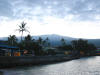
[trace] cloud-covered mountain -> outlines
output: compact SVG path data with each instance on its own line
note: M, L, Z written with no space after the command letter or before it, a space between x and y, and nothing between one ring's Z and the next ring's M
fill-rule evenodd
M47 37L49 38L49 42L50 42L52 46L56 46L61 45L61 39L64 38L66 42L66 44L70 44L72 40L76 40L80 38L74 38L66 36L56 35L57 34L53 34L51 35L42 35L36 36L32 36L32 38L37 40L40 36L44 41ZM93 43L94 44L98 47L100 47L100 39L86 39L84 40L88 40L89 43ZM7 40L7 37L0 37L0 40ZM20 37L18 37L19 39L20 41Z
M54 46L61 45L61 40L63 37L67 44L70 44L70 41L77 39L75 38L64 36L53 34L51 35L45 35L37 36L33 36L34 39L38 39L40 36L44 41L48 36L49 40L49 41L53 47Z
M45 35L37 36L33 36L33 38L38 39L39 37L43 37L41 38L46 39L48 37L51 44L52 45L54 46L61 45L61 39L64 38L66 42L66 44L70 44L72 40L76 40L80 38L74 38L66 36L56 35L57 34L53 34L51 35ZM86 39L84 40L88 40L89 43L93 43L94 44L98 47L100 47L100 39Z

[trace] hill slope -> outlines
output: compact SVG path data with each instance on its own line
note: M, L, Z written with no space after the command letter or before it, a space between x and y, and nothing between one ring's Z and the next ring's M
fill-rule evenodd
M75 38L64 36L53 34L51 35L45 35L37 36L33 36L34 39L38 39L40 37L44 39L46 39L48 37L51 44L52 45L54 46L61 45L61 39L64 38L67 44L70 44L72 40L77 40L79 38ZM84 40L88 40L89 43L93 43L94 44L98 47L100 47L100 39L86 39Z
M75 38L64 36L53 34L51 35L44 35L36 36L32 36L32 38L37 40L40 36L43 40L47 38L48 37L49 38L49 42L50 42L52 46L56 46L61 45L61 39L64 38L67 44L70 44L72 40L77 40L79 38ZM85 39L89 41L89 43L93 43L94 44L98 47L100 47L100 39ZM7 37L0 37L0 40L7 40ZM20 40L20 37L17 38Z

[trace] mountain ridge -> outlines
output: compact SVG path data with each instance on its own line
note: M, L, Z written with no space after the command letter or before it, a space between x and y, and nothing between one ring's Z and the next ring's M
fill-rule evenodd
M49 38L49 42L50 42L52 46L56 46L61 45L61 39L64 38L67 44L71 44L71 41L74 40L80 39L80 38L75 38L71 37L65 36L54 34L51 34L47 35L42 35L32 36L32 40L33 39L37 40L40 36L43 40L46 39L48 37ZM84 40L88 40L89 43L93 43L94 44L98 47L100 47L100 39L86 39ZM7 40L7 37L0 37L0 40ZM20 39L20 37L16 37L18 38L19 41ZM81 38L82 39L83 39L85 38Z

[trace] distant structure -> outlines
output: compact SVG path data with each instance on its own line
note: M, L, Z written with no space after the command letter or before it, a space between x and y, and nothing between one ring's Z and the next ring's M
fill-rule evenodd
M0 43L0 56L21 56L21 53L19 47L11 46L5 45L1 45Z

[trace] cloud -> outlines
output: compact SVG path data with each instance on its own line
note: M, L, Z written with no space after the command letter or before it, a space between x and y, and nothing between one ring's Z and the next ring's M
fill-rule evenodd
M11 17L13 13L12 8L12 6L8 0L0 0L0 16L4 16Z
M100 16L100 1L98 0L0 0L0 7L1 11L0 12L0 16L12 17L15 19L21 19L25 18L32 19L33 17L37 17L40 18L44 16L53 16L57 17L64 18L69 15L73 15L73 18L71 20L85 21L90 20L94 21L100 18L97 18L97 15Z
M23 0L22 4L21 4L24 8L25 6L25 10L21 11L18 12L20 13L24 11L24 13L26 9L28 11L26 12L27 14L40 17L41 15L44 16L50 15L53 16L63 18L69 15L73 15L74 17L73 16L72 20L84 20L82 21L86 20L84 21L89 20L97 20L96 18L96 14L100 15L99 12L100 14L100 1L98 0L93 1L95 0L73 0L75 1L71 0ZM26 8L30 8L30 10L29 10ZM40 11L39 9L40 7ZM25 16L24 14L23 16Z
M86 37L99 37L97 33L100 32L98 28L99 27L100 15L100 0L0 0L0 25L2 26L1 29L2 31L0 32L6 31L2 29L6 27L7 28L5 29L13 27L12 31L12 33L15 28L16 30L16 25L20 23L22 21L24 21L28 23L32 29L31 31L33 35L35 31L35 34L47 34L51 33L67 35L79 37L83 36ZM8 32L7 32L3 35L6 35ZM58 28L55 30L56 26ZM8 29L9 32L11 29ZM58 30L63 29L60 31ZM95 34L97 35L92 35ZM96 30L93 30L94 29Z

